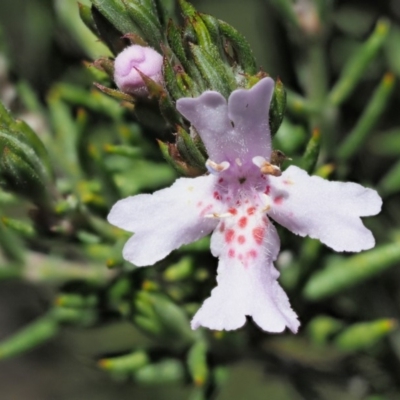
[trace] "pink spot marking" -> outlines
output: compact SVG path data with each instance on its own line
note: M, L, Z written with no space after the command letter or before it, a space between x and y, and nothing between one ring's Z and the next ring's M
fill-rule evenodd
M213 194L213 197L217 200L221 200L221 196L219 192L215 191Z
M243 255L241 254L238 256L239 260L243 260Z
M281 196L277 196L279 197L274 198L274 203L277 205L281 205L283 203L283 199L285 199Z
M228 211L230 214L235 215L237 214L237 210L234 208L229 208Z
M223 221L220 225L219 230L221 233L224 232L225 228L225 224Z
M221 178L217 181L220 183L224 182L223 181L223 178Z
M267 195L271 194L270 193L270 186L268 185L265 190L264 193Z
M245 236L241 235L239 235L238 238L238 243L240 244L244 244L246 240Z
M257 251L253 249L251 250L247 253L248 255L248 257L252 258L256 258L257 256Z
M228 253L228 257L230 258L234 258L235 256L235 250L233 249L229 249Z
M203 204L202 200L201 202L200 200L197 204L197 207L201 207Z
M241 228L245 228L247 224L247 217L244 216L240 218L238 222L239 227Z
M233 229L228 229L225 233L225 239L226 243L231 243L233 240L235 233Z
M256 227L255 229L254 227L252 234L253 232L253 237L257 244L260 245L261 245L264 237L265 229L262 227Z
M255 213L256 209L255 207L249 207L247 210L247 214L249 215L253 215Z
M241 205L241 201L239 200L237 200L236 205L239 206Z

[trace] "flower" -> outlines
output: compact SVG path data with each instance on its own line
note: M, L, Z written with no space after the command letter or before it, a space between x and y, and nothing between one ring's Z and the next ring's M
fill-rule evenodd
M142 96L148 95L148 91L144 81L138 71L147 76L158 83L162 82L162 74L163 56L150 47L145 47L138 45L133 45L124 49L116 58L114 64L114 79L116 84L121 91Z
M374 215L380 211L381 199L375 191L354 183L331 182L309 174L295 166L291 166L282 173L278 167L269 163L271 155L271 141L268 112L274 85L272 78L264 78L249 90L238 89L231 94L228 101L219 93L210 90L195 98L178 99L177 108L184 117L188 119L201 137L210 157L206 164L211 174L194 178L180 178L170 187L151 194L142 194L119 201L110 212L109 220L112 224L135 233L122 250L125 258L138 266L152 265L180 246L195 241L213 231L211 239L211 253L219 258L217 286L195 315L191 323L193 329L203 326L217 330L231 330L241 327L249 315L264 331L281 332L287 327L294 332L299 328L299 322L284 291L277 282L279 275L273 264L279 252L280 241L270 217L296 234L316 238L337 251L361 251L374 246L374 239L370 231L364 227L360 217Z

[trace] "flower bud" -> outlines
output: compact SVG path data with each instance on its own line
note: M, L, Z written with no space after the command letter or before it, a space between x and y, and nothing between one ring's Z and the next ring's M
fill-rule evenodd
M140 74L139 71L159 84L162 80L162 73L163 57L153 49L149 47L145 47L138 45L132 45L123 50L115 59L114 70L115 68L114 77L115 83L121 91L135 94L140 96L144 96L148 94L147 87Z

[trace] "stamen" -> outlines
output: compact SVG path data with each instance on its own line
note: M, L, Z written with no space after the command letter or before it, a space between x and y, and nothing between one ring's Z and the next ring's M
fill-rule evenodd
M261 208L261 213L263 213L268 212L271 208L271 200L269 196L263 193L260 194L260 195L262 203L264 203L264 205L262 209Z
M216 213L213 213L204 215L204 218L214 218L218 219L231 217L234 215L229 212L220 214Z
M282 175L282 173L279 167L270 163L260 156L255 156L252 160L255 165L259 167L262 174L275 176L277 177Z
M219 173L224 171L229 168L230 164L229 162L225 161L219 164L209 159L208 159L205 164L208 170L211 174L219 174Z

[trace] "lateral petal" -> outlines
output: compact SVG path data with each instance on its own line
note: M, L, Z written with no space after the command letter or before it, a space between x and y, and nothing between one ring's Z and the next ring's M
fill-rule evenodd
M211 175L195 178L179 178L171 187L157 191L153 194L143 194L129 197L119 201L114 205L108 216L108 221L112 224L135 234L129 239L124 248L123 253L124 258L137 266L144 266L151 265L167 256L171 251L178 248L182 245L193 242L210 233L218 223L215 219L205 218L205 215L217 211L218 203L213 197L216 177Z
M279 177L270 177L271 186L272 208L269 214L273 219L294 233L303 236L308 236L319 240L336 251L349 251L356 252L372 248L376 244L371 232L364 226L360 217L376 215L380 212L382 200L376 191L351 182L332 182L316 176L310 176L303 170L295 166L291 166Z

